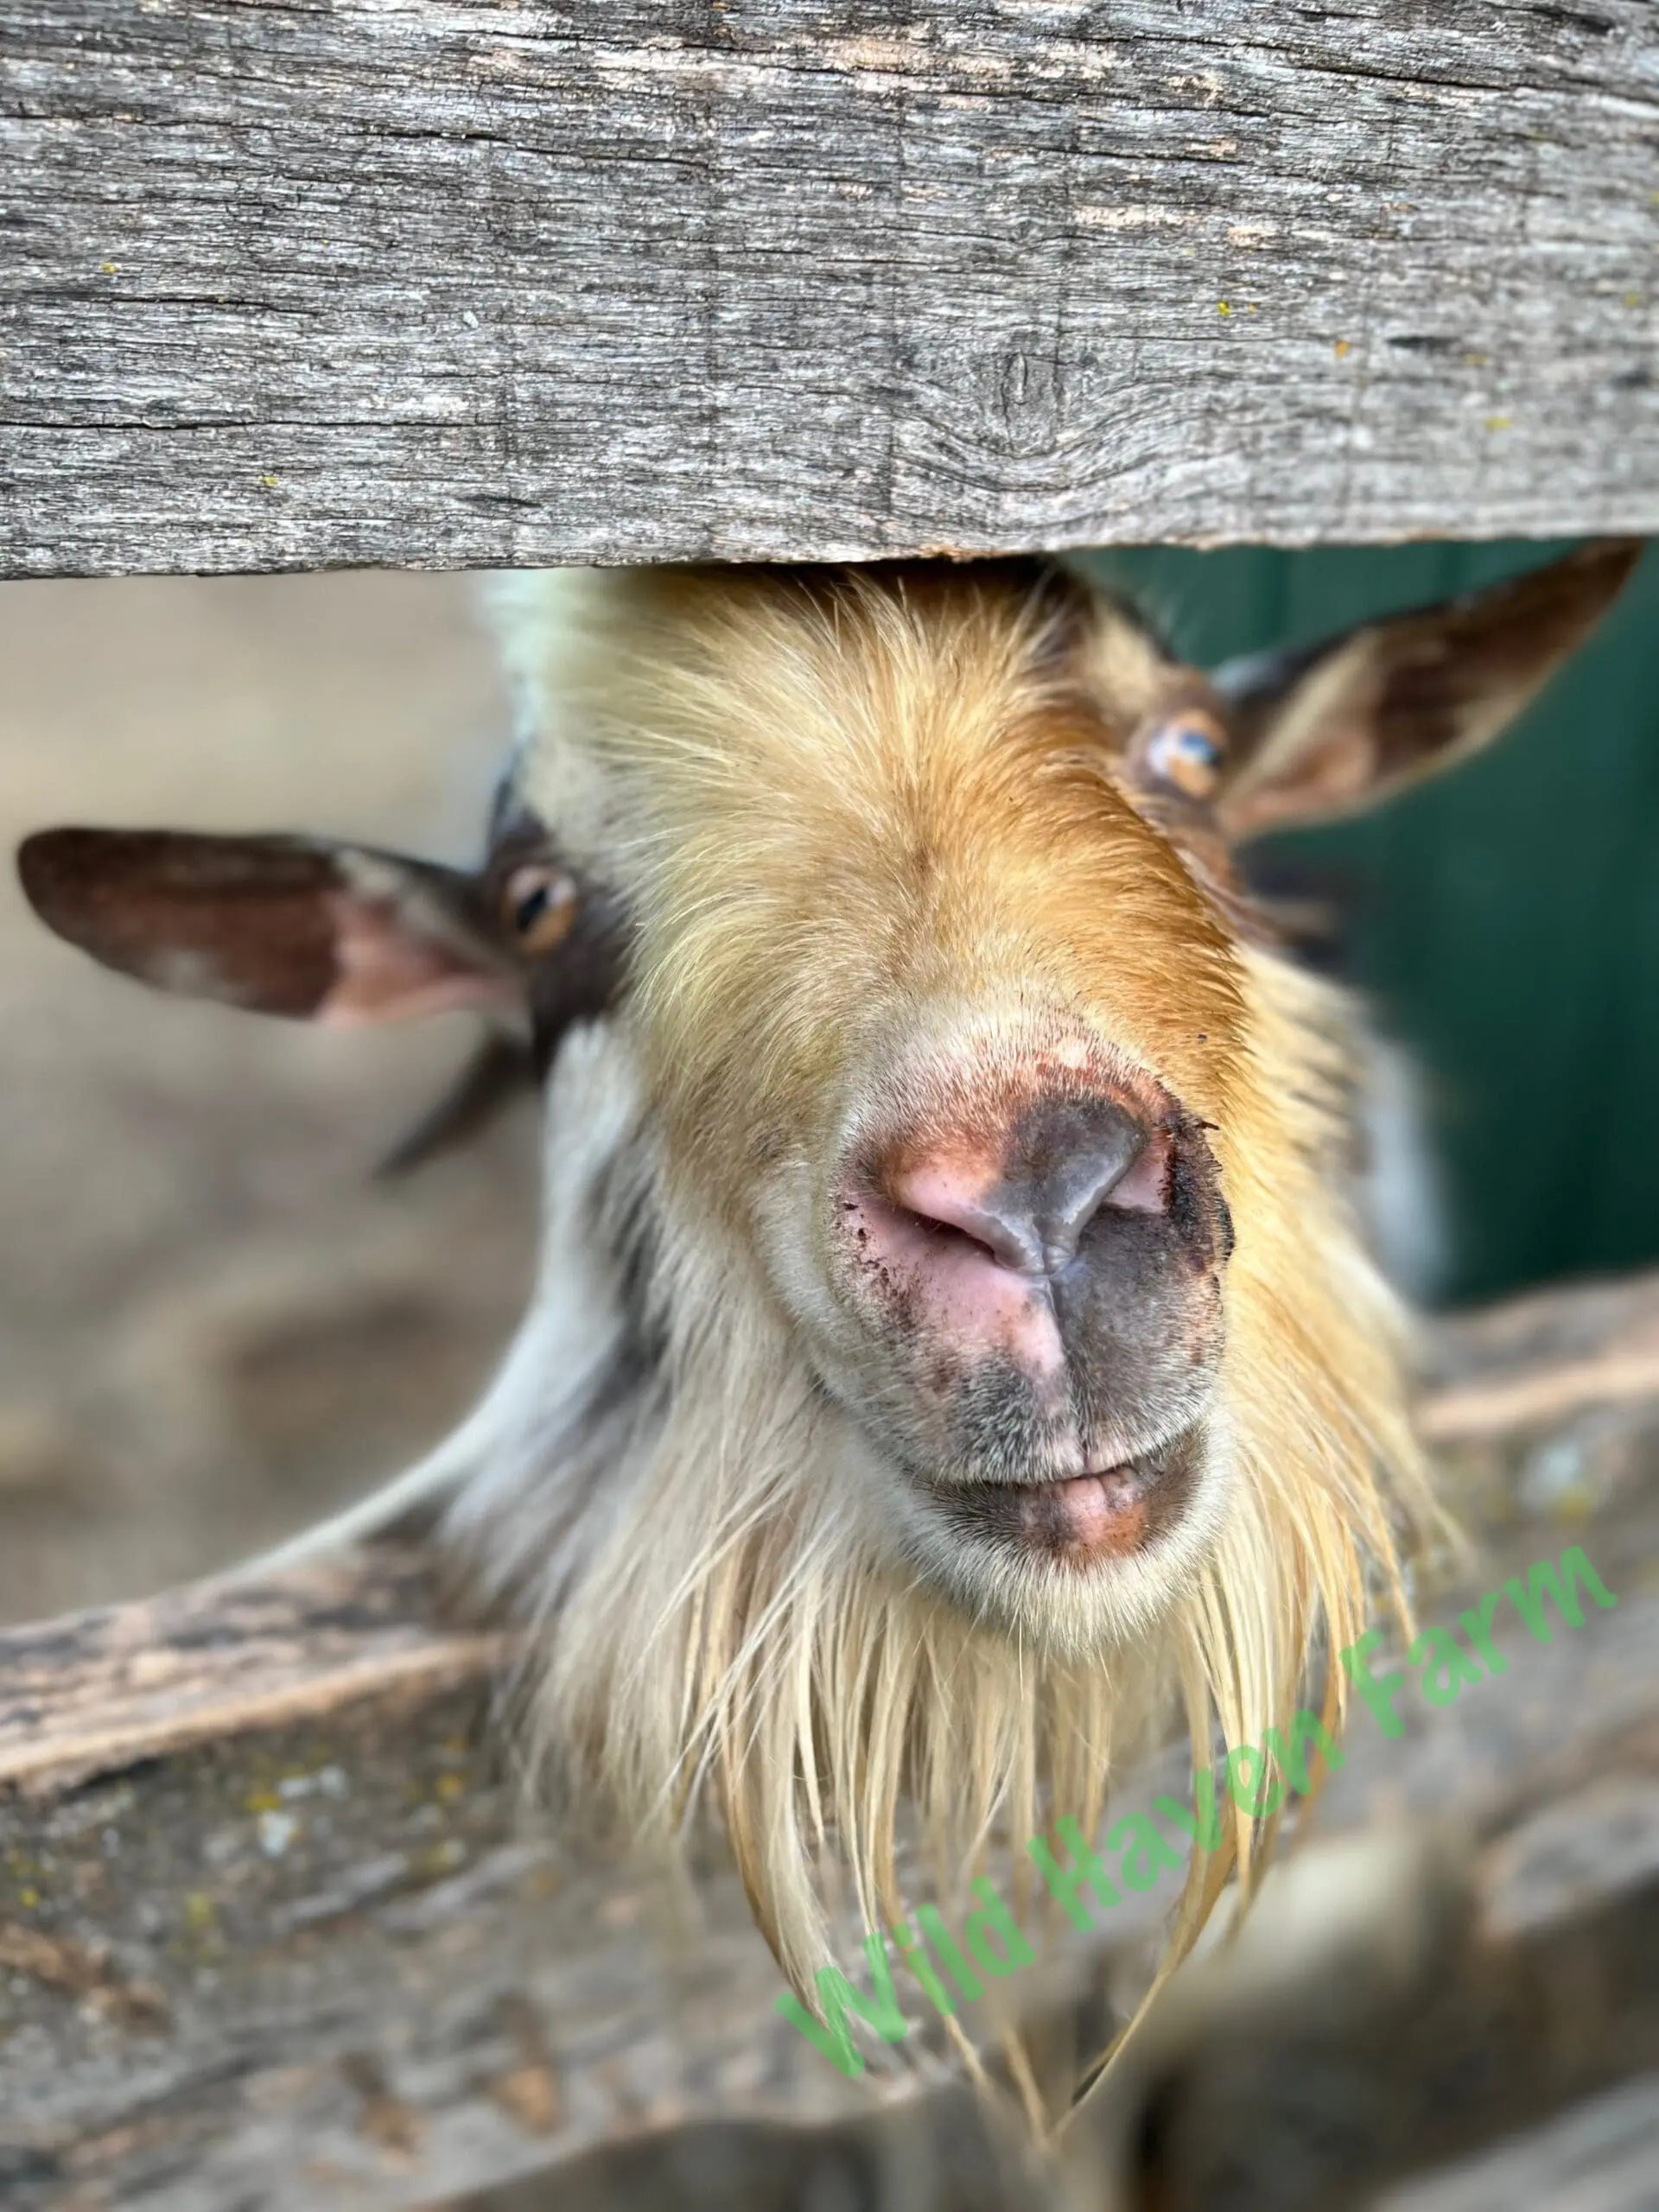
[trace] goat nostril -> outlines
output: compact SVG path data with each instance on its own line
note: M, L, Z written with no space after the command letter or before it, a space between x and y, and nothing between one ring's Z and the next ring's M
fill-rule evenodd
M893 1210L911 1230L931 1243L943 1248L954 1248L979 1255L995 1263L1003 1264L1001 1256L987 1239L958 1223L947 1221L894 1201Z
M996 1266L1019 1272L1035 1272L1042 1264L1041 1243L1033 1225L1020 1210L999 1205L994 1189L986 1189L981 1178L937 1160L913 1166L890 1179L886 1202L940 1255L950 1251L978 1256Z

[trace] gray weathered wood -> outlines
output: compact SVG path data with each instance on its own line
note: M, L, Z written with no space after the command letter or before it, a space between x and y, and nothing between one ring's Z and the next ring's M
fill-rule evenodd
M860 2108L852 2088L769 2012L778 1975L729 1873L710 1874L695 1937L652 1929L652 1891L571 1836L524 1817L505 1729L495 1725L487 1639L442 1627L429 1573L394 1551L242 1587L226 1584L0 1636L0 1694L11 1778L0 1785L0 2202L22 2209L87 2202L200 2212L409 2203L692 2117L758 2107L812 2120Z
M1408 2185L1384 2200L1376 2212L1652 2212L1659 2170L1659 2075L1649 2074L1525 2133L1498 2149L1433 2177Z
M366 1567L334 1560L271 1582L203 1582L137 1605L111 1607L4 1635L0 1727L0 1785L23 1793L57 1793L86 1777L248 1732L296 1726L359 1700L421 1705L449 1690L485 1681L510 1664L511 1647L503 1633L436 1626L429 1565L388 1548Z
M1150 540L1324 540L1659 529L1655 242L1659 239L1659 44L1653 0L434 0L277 6L241 0L0 0L0 573L811 556Z

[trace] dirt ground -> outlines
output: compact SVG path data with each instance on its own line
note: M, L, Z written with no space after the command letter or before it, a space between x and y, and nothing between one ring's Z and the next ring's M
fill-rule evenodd
M471 1400L509 1334L528 1287L535 1195L529 1103L490 1137L392 1185L372 1180L373 1162L440 1090L473 1035L466 1015L351 1036L163 997L95 968L34 921L7 867L0 888L0 1618L15 1620L138 1592L224 1564L365 1488L435 1439ZM506 716L466 578L344 574L276 578L76 581L0 585L0 840L60 822L333 832L455 858L471 855Z

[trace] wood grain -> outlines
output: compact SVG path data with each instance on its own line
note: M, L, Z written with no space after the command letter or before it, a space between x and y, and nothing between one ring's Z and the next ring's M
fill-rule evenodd
M1169 540L1357 540L1659 528L1656 247L1659 241L1659 53L1651 0L2 0L0 32L0 574L810 556Z
M106 1608L0 1635L0 1787L48 1791L199 1743L301 1722L366 1699L388 1707L403 1696L420 1704L457 1687L487 1681L507 1659L508 1642L501 1634L448 1628L438 1623L430 1562L390 1547L364 1558L326 1562L267 1581L205 1582L141 1603Z

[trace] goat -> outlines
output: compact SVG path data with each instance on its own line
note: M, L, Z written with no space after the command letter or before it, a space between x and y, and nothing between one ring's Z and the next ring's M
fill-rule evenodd
M823 1883L838 1852L871 1925L900 1918L894 1834L909 1801L944 1885L998 1832L1024 1837L1048 1804L1094 1831L1113 1759L1179 1707L1199 1756L1286 1725L1319 1653L1350 1643L1436 1518L1410 1425L1402 1319L1351 1221L1354 1014L1342 995L1288 959L1230 858L1257 831L1366 806L1491 739L1587 635L1631 569L1637 548L1603 542L1496 588L1207 675L1176 661L1135 612L1053 560L555 573L502 579L494 597L521 721L477 873L315 840L58 829L22 846L22 881L43 920L101 961L161 987L340 1025L473 1004L523 1039L545 1082L545 1219L534 1301L485 1401L431 1458L305 1543L366 1537L420 1511L485 1593L534 1624L539 1726L561 1772L629 1831L671 1845L696 1802L713 1800L764 1933L798 1986L828 1955ZM1171 1955L1189 1942L1215 1893L1188 1896ZM1252 1822L1233 1810L1232 1859L1249 1868Z

